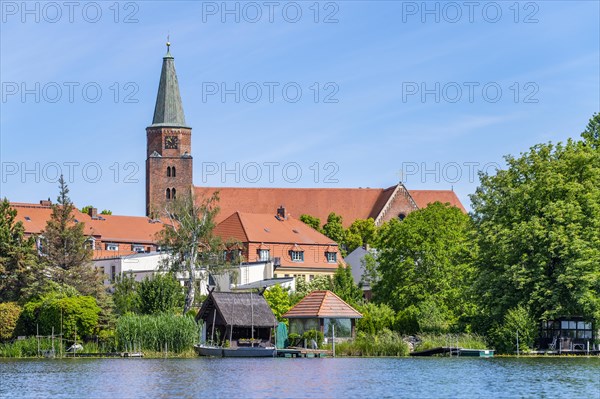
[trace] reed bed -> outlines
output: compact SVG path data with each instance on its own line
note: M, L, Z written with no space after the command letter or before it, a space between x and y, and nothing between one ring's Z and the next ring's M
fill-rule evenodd
M408 356L409 352L409 347L407 343L403 341L402 336L396 332L385 329L375 334L359 333L355 339L351 341L336 343L335 348L336 356Z
M119 350L129 352L141 351L182 353L191 349L193 345L198 340L199 326L191 316L181 316L169 314L147 315L139 315L129 314L123 316L118 319L116 327L116 336L117 346Z

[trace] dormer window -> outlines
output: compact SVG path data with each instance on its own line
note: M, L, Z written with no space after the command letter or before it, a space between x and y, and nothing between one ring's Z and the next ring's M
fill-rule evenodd
M118 251L119 249L119 245L114 243L107 243L106 246L106 250L109 251Z
M335 252L326 252L326 258L328 263L336 263L337 261L337 253Z
M268 249L260 249L259 252L259 260L262 261L269 261L270 259L270 250Z
M290 256L293 262L303 262L304 260L304 251L296 251L292 250L291 252L290 250Z
M86 240L86 247L92 250L95 250L95 241L96 241L94 237L91 237Z
M132 244L132 251L136 252L137 253L141 253L145 252L145 249L143 245L137 244Z

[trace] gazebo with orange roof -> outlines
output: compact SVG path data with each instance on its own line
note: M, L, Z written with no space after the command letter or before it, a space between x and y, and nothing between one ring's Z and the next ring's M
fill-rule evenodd
M289 332L301 335L306 331L317 330L321 331L325 337L332 337L331 327L335 325L335 338L351 338L355 336L355 323L356 319L362 318L362 314L357 311L340 298L333 292L326 290L318 290L310 293L291 309L282 316L289 319Z

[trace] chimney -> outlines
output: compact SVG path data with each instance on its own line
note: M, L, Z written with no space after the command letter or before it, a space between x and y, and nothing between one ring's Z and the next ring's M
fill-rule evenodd
M281 220L286 220L286 210L284 206L282 204L277 210L277 214L278 218L283 219Z
M40 200L40 205L43 206L48 206L48 207L52 205L52 203L49 197L48 200Z
M93 219L97 219L97 208L92 207L88 209L88 215Z

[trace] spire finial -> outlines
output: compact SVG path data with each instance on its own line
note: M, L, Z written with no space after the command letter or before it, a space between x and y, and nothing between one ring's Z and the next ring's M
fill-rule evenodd
M167 53L169 53L171 43L170 42L170 35L168 35L167 38L166 47L167 45Z

